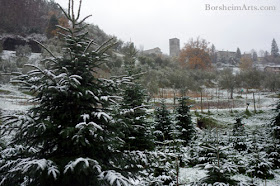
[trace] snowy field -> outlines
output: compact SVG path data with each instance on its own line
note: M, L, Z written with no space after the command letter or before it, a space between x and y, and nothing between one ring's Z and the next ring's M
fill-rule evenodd
M226 130L230 131L237 118L243 118L242 123L248 131L252 131L256 129L261 130L268 126L272 121L276 114L272 109L267 108L263 108L263 110L257 114L248 117L244 114L244 110L236 109L232 112L227 109L211 110L211 115L208 116L214 119L227 128ZM190 167L185 167L180 169L179 176L179 184L188 186L198 181L206 176L207 171L200 166ZM243 174L237 174L232 177L236 180L240 181L241 185L246 185L250 182L252 182L256 185L261 186L276 186L280 185L280 169L273 170L275 178L268 180L257 178L251 178ZM196 127L198 133L202 134L205 132ZM192 117L193 122L196 122L196 117L193 113ZM206 117L207 115L206 113L201 115Z
M212 108L210 110L210 114L207 113L207 109L204 109L205 113L200 113L200 109L196 109L200 116L207 116L212 118L230 130L233 124L236 120L236 118L243 118L242 122L248 130L261 129L262 127L270 124L273 117L275 117L275 113L272 108L275 108L275 104L279 100L274 94L270 93L258 93L257 97L260 101L257 107L257 114L253 114L250 116L246 116L245 111L245 107L233 108L222 108L224 109ZM29 100L32 96L26 94L19 90L16 86L10 84L0 85L0 108L3 114L8 114L17 111L23 111L33 107ZM180 185L191 185L191 183L194 183L205 177L207 172L203 167L190 167L186 166L179 169L179 181ZM274 179L266 180L258 178L251 178L243 174L237 174L232 177L242 183L247 183L253 181L256 185L260 185L275 186L280 185L280 168L272 171L275 175ZM197 117L194 110L192 110L192 119L195 124ZM253 99L252 94L247 94L247 101ZM227 99L227 94L224 92L223 96L220 96L220 99ZM202 134L205 132L196 127L198 134ZM250 105L249 109L251 113L253 113L254 106ZM167 102L172 102L172 99L167 99ZM233 96L237 97L238 93ZM241 98L244 102L245 98Z

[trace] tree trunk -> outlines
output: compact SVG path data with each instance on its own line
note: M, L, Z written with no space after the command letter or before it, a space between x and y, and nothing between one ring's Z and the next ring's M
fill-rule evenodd
M201 114L203 111L203 107L202 94L202 89L201 91Z
M233 94L234 88L232 86L231 90L230 99L233 99Z

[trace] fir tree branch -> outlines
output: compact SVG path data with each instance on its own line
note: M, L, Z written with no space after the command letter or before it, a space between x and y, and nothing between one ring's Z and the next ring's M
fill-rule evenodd
M38 41L34 40L34 41L47 51L50 55L56 59L58 58L48 49L41 43Z
M81 8L82 0L80 0L79 5L78 14L76 20L77 22L80 16L80 14Z

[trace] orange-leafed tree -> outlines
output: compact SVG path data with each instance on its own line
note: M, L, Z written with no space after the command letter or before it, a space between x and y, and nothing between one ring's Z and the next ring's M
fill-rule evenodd
M67 18L63 15L62 16L61 12L56 11L52 11L50 12L49 13L49 21L48 26L46 32L48 38L54 37L55 36L59 36L59 32L65 33L63 32L66 32L62 30L55 25L59 25L63 27L68 28L69 26L69 22Z
M194 40L192 37L187 44L186 43L180 54L179 59L181 66L190 68L191 69L207 69L211 68L211 58L209 54L210 49L209 49L208 45L209 43L204 39L200 39L198 36L197 39Z

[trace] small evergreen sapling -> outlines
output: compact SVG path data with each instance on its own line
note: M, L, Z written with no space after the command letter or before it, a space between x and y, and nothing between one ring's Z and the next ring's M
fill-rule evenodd
M272 138L270 143L266 144L268 145L267 151L268 157L268 159L270 159L273 165L273 167L271 168L275 169L280 168L280 145L278 141L278 139L276 139Z
M248 157L249 161L248 162L247 169L246 173L251 177L256 177L264 179L269 179L274 178L274 174L273 174L272 170L273 162L272 164L271 159L268 158L268 154L265 151L264 145L268 145L262 143L262 137L264 134L257 130L253 130L251 137L250 135L251 140L251 144L248 149L249 154Z
M245 129L243 124L242 123L241 118L237 118L235 124L234 122L233 131L233 145L234 149L238 150L239 152L241 151L245 151L247 148L246 142Z
M163 99L162 98L160 107L156 108L155 113L155 129L154 134L156 137L157 142L160 144L164 144L164 141L167 140L172 140L172 136L170 132L172 129L172 121L170 113L167 108Z
M187 145L195 134L195 130L191 120L190 109L190 108L187 104L188 99L187 97L183 97L179 99L178 98L179 105L176 110L176 126L180 127L179 129L181 133L179 134L178 138L184 140L184 145Z
M154 134L156 138L156 143L159 144L156 149L158 150L156 158L158 160L154 162L154 169L152 185L175 185L178 177L179 169L179 162L181 159L180 153L182 150L181 146L182 140L178 138L180 132L177 127L174 123L172 119L172 115L167 108L163 100L162 99L160 107L156 108L155 113L155 127Z
M210 160L205 166L204 169L208 170L207 177L206 177L199 181L202 185L206 183L206 184L221 185L237 185L237 181L231 178L231 175L237 172L237 166L233 164L229 161L225 155L226 154L226 150L230 148L229 146L220 145L219 142L218 136L217 139L217 143L212 145L208 144L204 146L201 147L205 149L212 154L209 156L213 156Z

